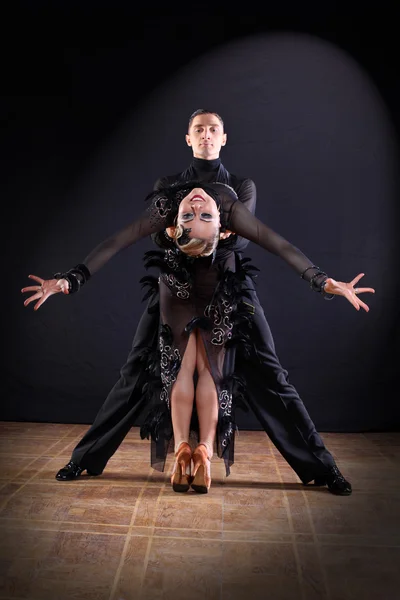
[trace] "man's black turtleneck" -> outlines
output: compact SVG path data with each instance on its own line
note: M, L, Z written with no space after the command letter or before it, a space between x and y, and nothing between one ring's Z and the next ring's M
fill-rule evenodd
M209 160L193 157L191 164L194 170L200 173L206 173L214 171L216 172L219 168L221 164L221 159L219 158Z

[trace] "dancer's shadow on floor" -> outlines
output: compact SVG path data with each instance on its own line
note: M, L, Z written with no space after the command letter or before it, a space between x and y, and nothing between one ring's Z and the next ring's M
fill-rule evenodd
M300 482L285 482L263 481L249 482L245 481L223 480L216 478L212 480L212 487L226 490L230 489L265 490L296 491L305 491L308 493L322 492L324 493L328 491L327 486L314 486L312 483L305 485ZM85 482L94 481L117 485L119 483L130 483L134 484L141 483L141 484L148 483L155 485L170 485L169 475L164 477L162 475L154 477L153 474L132 474L126 473L122 474L118 472L109 471L97 476L90 476L85 473L80 476L80 481Z

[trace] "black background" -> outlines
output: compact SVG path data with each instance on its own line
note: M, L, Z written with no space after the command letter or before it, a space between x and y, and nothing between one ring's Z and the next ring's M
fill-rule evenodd
M129 348L142 309L138 280L144 273L140 258L149 245L145 241L107 265L78 296L53 298L37 313L23 306L20 288L29 284L28 273L46 276L79 263L94 245L135 216L141 200L159 176L180 171L188 165L191 155L183 140L191 110L202 107L220 112L225 119L229 142L222 155L225 166L235 174L253 177L258 189L257 215L293 242L337 279L348 279L365 270L365 283L378 289L374 297L366 297L372 312L359 314L341 298L328 303L315 296L280 262L249 246L249 254L261 268L259 294L277 343L278 352L321 431L395 430L400 422L397 382L398 310L398 167L397 140L400 128L400 94L394 9L382 2L372 10L353 3L286 4L249 15L221 6L219 13L204 4L198 11L165 13L153 4L151 16L125 3L17 3L3 13L1 179L3 248L4 392L0 419L90 423L115 380ZM256 80L262 44L280 34L315 40L350 57L377 90L387 115L387 160L377 154L372 166L380 198L370 184L365 158L381 134L373 121L361 133L340 120L350 87L332 86L332 101L327 118L338 115L338 127L330 121L330 131L339 131L332 152L325 155L331 167L319 170L317 181L310 181L307 169L317 155L312 135L326 125L319 119L319 88L312 83L325 68L311 60L308 78L293 76L287 84L287 62L278 54L265 66L266 81ZM292 140L277 161L272 131L278 136L285 126L288 106L304 108L308 102L311 110L292 117L308 124L303 137ZM219 69L212 70L212 51L231 70L229 82L235 81L235 68L240 67L235 93L223 86L217 91ZM248 55L236 56L229 50L236 41L252 44L254 70L243 68ZM326 179L337 160L337 187ZM346 157L343 152L348 140L359 143ZM242 427L258 426L243 417ZM357 180L357 199L349 191ZM365 108L361 86L360 113ZM186 76L190 91L182 85ZM266 94L264 103L257 92Z

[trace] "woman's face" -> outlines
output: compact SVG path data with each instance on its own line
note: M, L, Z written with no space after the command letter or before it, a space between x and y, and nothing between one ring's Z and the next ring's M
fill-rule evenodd
M191 238L195 237L205 239L212 237L220 227L220 215L215 200L210 196L201 188L194 188L188 195L183 198L179 206L177 220L177 224L182 226L185 229L192 229L188 236Z

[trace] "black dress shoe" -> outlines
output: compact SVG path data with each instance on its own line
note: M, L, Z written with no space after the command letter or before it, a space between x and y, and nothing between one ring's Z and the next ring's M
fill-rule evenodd
M330 492L337 495L344 495L346 496L352 494L352 487L350 483L344 477L341 473L336 465L331 467L330 467L326 475L322 477L319 477L314 480L314 486L322 486L327 485Z
M85 469L79 466L72 461L71 461L62 468L56 474L55 478L60 481L68 481L76 479L80 476ZM99 475L102 473L97 473L87 470L88 475L95 476Z

